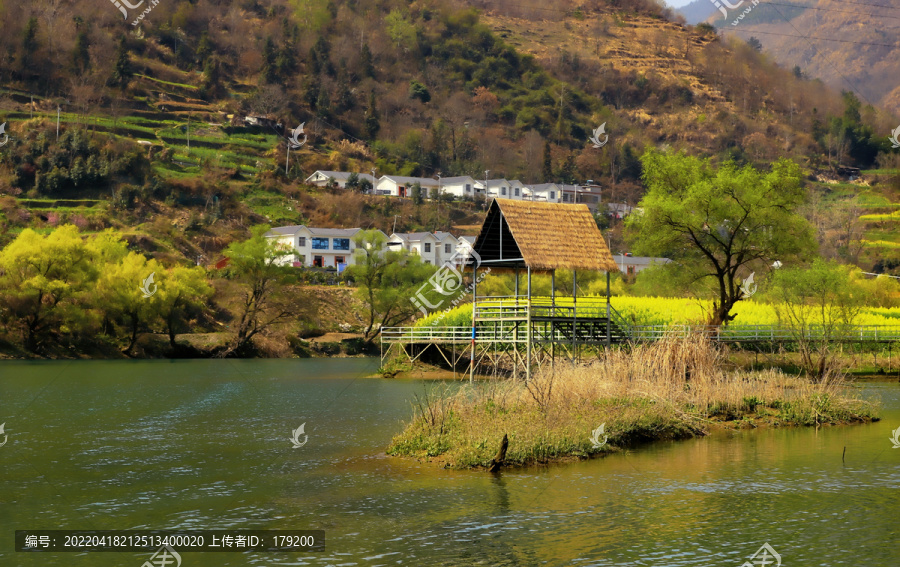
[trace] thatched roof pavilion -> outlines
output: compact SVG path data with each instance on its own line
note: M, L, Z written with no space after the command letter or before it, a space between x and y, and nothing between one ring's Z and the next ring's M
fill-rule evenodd
M473 248L481 259L481 263L493 271L527 269L533 272L551 272L558 269L585 271L617 272L618 268L597 225L587 206L583 204L566 204L498 199L494 199Z

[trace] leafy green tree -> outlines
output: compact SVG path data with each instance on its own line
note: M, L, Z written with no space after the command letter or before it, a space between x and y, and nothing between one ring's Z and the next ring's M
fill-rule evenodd
M352 172L348 177L345 187L349 189L353 189L358 190L360 185L360 178L358 173Z
M116 62L113 74L113 84L125 90L134 74L131 65L125 36L122 36L119 41L117 49Z
M367 193L371 191L373 187L372 182L365 178L360 181L359 188L360 193Z
M420 182L416 182L411 185L410 191L410 196L413 204L417 206L422 204L424 200L423 197L423 191Z
M215 57L208 57L205 62L202 81L200 88L204 96L214 98L222 92L223 88L221 82L220 69L219 60Z
M330 48L330 44L324 35L320 35L310 51L309 62L310 62L312 74L319 75L322 71L331 76L335 75L335 70L330 57L331 53Z
M359 65L362 77L366 77L375 78L375 69L372 54L367 44L364 44L362 48Z
M347 268L347 275L356 282L358 296L365 304L366 326L363 338L369 343L379 334L381 328L395 326L412 318L419 309L412 301L418 290L435 271L434 267L423 263L418 255L411 254L405 250L392 250L386 246L388 240L380 231L370 230L359 231L354 238L355 247L355 263Z
M209 37L208 32L204 30L201 34L196 53L197 58L201 65L205 65L207 59L214 51L214 47Z
M90 55L89 51L91 43L88 33L86 29L82 29L77 32L75 46L72 53L72 62L76 74L81 75L90 68Z
M164 324L172 348L176 348L176 337L179 331L185 328L189 319L200 314L207 299L214 293L207 280L205 272L201 267L190 267L178 266L166 270L162 273L158 286L159 314Z
M374 90L370 94L370 95L365 117L365 126L368 137L373 140L375 139L380 129L380 117L377 108Z
M349 73L344 62L342 61L339 69L336 91L336 101L335 108L338 113L342 113L352 109L355 103L349 84Z
M282 265L284 259L293 252L279 248L273 240L265 237L265 233L271 228L267 225L253 227L251 236L247 241L231 243L223 253L229 260L227 276L239 285L241 289L236 310L234 337L232 344L222 355L239 352L248 347L253 337L271 326L287 319L293 312L293 305L285 293L286 285L294 280L293 269Z
M412 80L410 83L409 93L409 97L413 99L418 99L424 103L430 102L431 98L430 93L426 86L416 80Z
M8 245L0 253L0 289L2 293L2 313L9 324L21 331L25 348L37 353L66 319L66 313L75 309L98 275L94 264L95 256L85 244L74 225L65 225L46 235L42 235L31 229L25 229Z
M394 42L396 47L401 47L406 51L416 47L416 31L415 27L404 15L400 10L394 8L384 19L385 28L388 34Z
M650 150L643 156L644 180L647 191L636 212L628 217L627 226L636 251L641 254L669 257L684 270L692 272L699 279L712 278L717 290L709 320L714 325L726 324L736 317L730 313L735 304L743 298L741 274L763 269L775 260L786 261L814 252L815 246L810 224L795 211L806 197L801 168L791 160L780 160L772 165L771 172L760 172L749 166L739 167L728 161L717 168L707 159Z
M331 103L328 91L324 84L320 84L315 106L317 115L327 120L330 118L331 108Z
M262 54L262 65L260 73L260 78L264 84L271 84L278 82L278 74L276 58L276 47L274 41L271 37L267 37L264 43Z
M23 30L22 47L22 55L20 59L21 67L22 72L28 70L32 63L32 57L38 48L37 34L38 26L37 18L30 16Z
M811 265L782 268L773 274L770 296L777 300L775 307L780 323L791 330L804 368L815 379L824 379L837 368L836 363L842 341L854 324L868 297L867 289L854 283L851 272L854 268L816 258Z
M104 266L94 291L97 302L107 319L124 327L127 333L127 345L123 352L130 356L141 334L149 331L150 324L159 316L161 304L160 298L157 294L159 284L148 279L152 275L163 273L163 267L154 259L149 259L136 252L130 252L117 263L109 263ZM152 292L148 298L146 291Z
M545 141L543 153L543 160L542 177L544 182L547 183L553 182L552 154L549 141Z
M577 183L577 168L574 155L573 154L569 154L563 164L558 176L561 182L565 184L573 184Z
M295 53L296 49L292 42L287 41L278 52L275 62L276 71L279 77L289 77L296 72L298 65Z

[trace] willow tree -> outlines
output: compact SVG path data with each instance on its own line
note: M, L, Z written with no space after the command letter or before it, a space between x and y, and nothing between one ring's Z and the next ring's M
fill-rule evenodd
M642 254L668 257L674 261L667 269L692 272L698 285L704 280L711 281L715 297L709 323L715 325L726 324L735 318L732 309L753 287L740 288L742 281L754 272L764 270L776 260L786 264L815 250L812 227L796 210L806 199L802 170L795 162L783 159L773 163L768 171L759 171L750 166L740 167L730 161L716 167L707 159L650 150L642 157L643 177L647 192L627 224L635 251Z
M364 340L370 344L383 327L395 326L414 317L421 308L413 302L418 293L428 293L431 298L434 294L428 278L435 273L435 267L423 262L419 256L404 249L392 250L384 234L376 230L362 230L354 237L355 251L355 263L347 268L347 273L354 281L357 287L357 297L363 302L365 322Z
M285 261L293 252L289 249L281 246L265 235L270 228L267 224L251 228L251 236L247 241L231 243L223 253L229 260L226 276L240 288L235 302L233 323L235 335L231 346L221 353L223 357L240 352L251 345L253 337L270 327L283 322L295 313L296 301L288 291L288 284L296 282L296 270L286 265Z
M89 294L97 277L96 259L94 252L81 237L76 226L64 225L45 235L28 228L24 229L13 241L0 251L0 318L12 327L21 330L25 349L37 353L81 305Z

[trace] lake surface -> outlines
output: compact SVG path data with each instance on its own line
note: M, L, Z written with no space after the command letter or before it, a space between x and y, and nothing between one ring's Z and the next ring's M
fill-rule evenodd
M741 566L767 541L781 556L784 566L894 566L900 564L900 451L892 449L891 430L900 427L900 383L866 383L863 391L883 403L882 422L858 426L724 432L700 439L652 444L635 450L585 462L501 473L446 471L382 453L411 411L410 401L432 383L367 378L378 364L372 359L288 360L0 362L0 423L6 422L7 443L0 451L0 566L140 567L150 553L14 553L13 537L15 529L321 529L326 531L326 551L314 553L183 553L182 567L312 565L420 565ZM292 450L291 432L305 422L308 443Z

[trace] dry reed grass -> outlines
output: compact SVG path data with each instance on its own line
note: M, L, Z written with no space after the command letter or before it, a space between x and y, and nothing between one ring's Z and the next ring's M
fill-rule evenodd
M751 372L727 368L722 350L702 335L688 339L663 341L626 350L607 350L595 363L574 366L557 364L555 370L538 374L528 383L496 379L452 392L447 389L429 392L418 404L412 421L393 441L388 450L390 454L434 458L448 467L461 468L483 466L490 460L505 432L509 435L508 464L524 464L549 461L569 457L585 457L641 441L683 438L705 434L714 427L753 427L763 425L818 425L875 420L875 406L860 399L839 373L819 383L773 370ZM590 439L591 431L604 422L609 445L595 449Z

